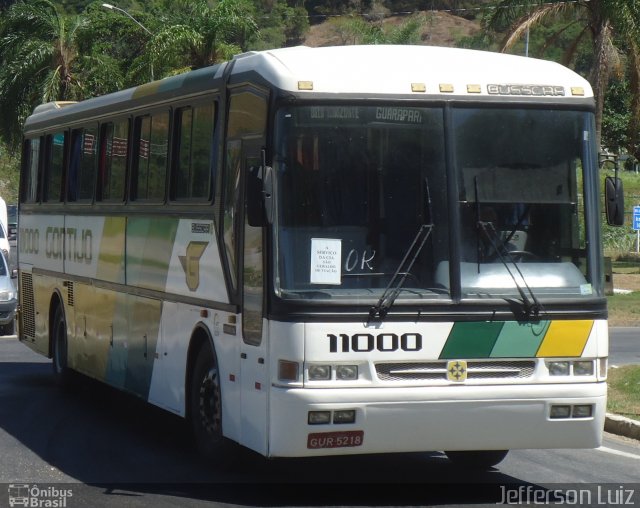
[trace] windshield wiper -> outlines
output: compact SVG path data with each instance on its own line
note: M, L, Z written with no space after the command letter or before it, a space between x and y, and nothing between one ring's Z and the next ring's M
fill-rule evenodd
M390 308L402 290L403 285L422 249L430 235L433 228L433 224L422 224L419 229L410 246L406 252L402 260L377 303L369 310L369 323L377 317L381 320L384 319ZM402 269L406 266L406 269Z
M531 288L527 283L525 278L506 246L515 230L510 235L507 241L497 243L494 239L499 237L493 222L489 221L482 221L480 218L480 201L477 175L474 179L474 187L476 207L476 215L477 227L479 227L488 239L494 251L504 266L514 283L521 297L525 315L529 317L537 317L541 311L542 307ZM533 304L529 299L504 257L502 252L503 250L510 262L518 273L531 297ZM524 219L526 212L519 218L518 225ZM489 225L493 233L493 237L489 234L488 227ZM478 273L480 270L480 260L478 256Z
M486 236L498 257L514 282L517 289L522 299L525 315L529 317L538 317L542 308L533 291L527 283L525 278L513 257L504 245L499 246L493 238L498 238L498 234L493 223L489 221L477 221L478 226ZM519 275L533 302L530 301L515 275L510 269L503 252L508 260L513 266ZM489 232L489 228L493 234L492 236Z

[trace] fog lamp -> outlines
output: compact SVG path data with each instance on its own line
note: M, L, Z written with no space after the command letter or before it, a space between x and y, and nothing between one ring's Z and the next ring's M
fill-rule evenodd
M320 380L327 380L331 379L331 365L310 365L308 370L309 380L313 381Z
M336 367L336 376L338 380L357 380L358 376L358 365L340 365Z
M326 424L330 423L331 419L331 411L308 411L308 424L313 425Z
M593 413L593 405L573 405L572 418L588 418L592 417Z
M574 368L573 371L574 375L579 376L589 376L593 375L594 371L593 361L577 361L573 363Z
M333 424L340 424L355 423L356 410L340 410L338 411L334 411L333 418Z
M550 411L550 419L560 419L569 418L571 414L571 405L552 405Z
M548 363L549 374L552 376L565 376L569 375L570 370L570 366L568 361L553 361Z

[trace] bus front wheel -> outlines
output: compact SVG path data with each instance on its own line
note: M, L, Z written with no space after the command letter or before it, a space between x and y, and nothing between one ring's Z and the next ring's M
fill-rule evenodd
M196 359L192 380L190 394L190 415L193 434L199 453L208 460L215 459L220 459L224 451L225 443L222 433L222 415L221 392L218 366L214 353L209 345L205 343L200 349Z
M486 470L498 464L506 457L508 450L475 450L473 451L447 451L445 452L447 456L455 465L466 469L481 470Z

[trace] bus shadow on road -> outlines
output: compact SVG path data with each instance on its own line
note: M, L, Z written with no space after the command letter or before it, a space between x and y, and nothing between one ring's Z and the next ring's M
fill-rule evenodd
M195 452L185 420L79 374L70 389L62 390L55 385L50 363L4 363L0 379L3 403L0 412L0 427L58 472L56 476L23 479L45 483L60 480L60 473L70 481L80 481L112 499L131 496L156 497L169 496L187 499L277 506L294 504L317 505L399 505L456 503L500 501L501 484L521 484L520 480L500 473L499 468L479 473L457 468L440 452L291 459L267 459L241 447L235 447L228 460L212 463L204 462Z

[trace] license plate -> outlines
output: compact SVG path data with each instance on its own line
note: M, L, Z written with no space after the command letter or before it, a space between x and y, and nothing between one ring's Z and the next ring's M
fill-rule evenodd
M362 446L364 431L341 431L339 432L313 433L308 435L307 448L312 449L333 448Z

